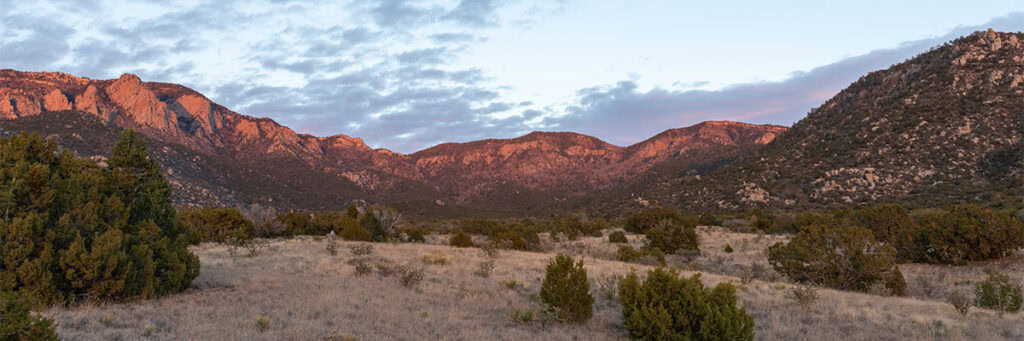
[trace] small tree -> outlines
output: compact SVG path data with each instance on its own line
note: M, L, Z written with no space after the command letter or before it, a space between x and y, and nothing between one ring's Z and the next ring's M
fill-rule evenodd
M452 235L449 241L450 246L459 247L472 247L475 245L472 240L471 236L464 232L460 231L453 235Z
M658 268L648 272L647 278L641 283L637 275L634 271L619 281L619 295L622 306L625 327L633 338L647 340L752 340L754 332L754 321L744 308L738 308L735 287L728 283L720 283L713 289L705 289L698 273L690 278L681 278L677 271Z
M1014 313L1020 310L1024 299L1022 292L1021 286L1013 283L1008 275L996 272L989 272L986 279L976 284L975 289L975 303L979 307L995 310L1001 313Z
M0 293L0 340L58 340L55 331L55 326L52 320L41 318L32 314L26 298L10 292Z
M672 225L696 227L698 220L696 217L682 215L678 210L660 207L656 207L632 214L626 220L624 226L625 230L634 233L646 234L647 230L653 228L666 221Z
M560 254L549 263L546 269L546 274L541 287L540 295L542 302L546 304L560 320L568 322L581 323L591 318L593 312L592 305L594 300L590 292L590 287L586 270L582 261L575 263L569 255Z
M353 218L344 215L340 223L341 230L339 236L345 240L350 241L372 241L374 236Z
M648 248L657 248L667 254L673 254L680 250L698 250L699 246L699 238L695 229L695 225L690 224L684 225L677 221L673 220L662 220L653 227L647 229L645 234Z
M0 188L9 195L0 196L0 207L7 207L0 225L0 291L18 291L44 303L68 302L83 299L114 299L147 298L186 290L199 272L199 259L186 248L194 238L182 225L171 202L171 187L160 171L160 164L147 154L145 141L130 130L126 130L115 144L107 166L102 167L92 160L77 158L67 151L58 152L56 142L43 140L36 135L22 135L0 140Z
M609 242L614 243L626 243L629 241L628 240L624 232L620 231L614 231L608 235Z
M386 241L388 237L381 225L380 221L373 212L368 210L359 220L359 224L367 231L369 231L374 241Z
M909 250L912 261L943 264L963 264L969 261L981 261L1001 258L1010 254L1024 246L1024 223L1006 213L998 212L976 205L957 205L944 212L928 214L918 217L919 227L907 241L908 246L900 246L901 250Z
M180 212L179 217L185 227L190 230L198 236L199 241L205 242L209 241L222 243L229 237L234 237L240 240L248 240L254 238L254 224L243 216L238 210L231 208L191 208Z
M895 261L895 251L890 247L875 241L871 231L860 227L823 224L816 224L803 228L790 242L776 244L769 249L769 263L779 272L800 283L811 283L837 289L866 292L877 283L883 284L893 295L905 295L906 283Z
M357 207L353 204L351 204L347 207L346 211L346 215L354 219L360 218L359 217L359 211Z

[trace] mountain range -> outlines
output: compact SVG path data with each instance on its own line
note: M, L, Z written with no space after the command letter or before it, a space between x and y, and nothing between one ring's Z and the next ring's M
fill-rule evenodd
M609 210L658 205L710 210L756 207L803 208L852 205L880 201L900 201L927 206L951 202L1001 200L1024 194L1024 35L986 31L959 38L887 69L865 75L791 127L712 121L664 132L632 146L617 146L590 136L569 132L535 132L515 138L441 144L409 155L370 147L359 138L342 135L319 137L296 132L273 121L237 113L182 85L143 81L131 73L112 80L94 80L61 73L0 70L0 134L31 130L57 138L60 144L82 156L103 160L119 130L131 128L149 137L151 153L162 162L175 190L175 201L181 205L236 206L257 203L288 209L319 210L340 208L355 200L389 203L415 214L539 214L558 209L598 207Z
M131 73L112 80L96 80L59 73L0 70L0 129L8 133L33 130L58 139L61 145L83 156L102 160L118 131L130 127L150 138L151 152L162 162L175 189L175 200L182 205L239 206L254 202L289 209L333 209L343 207L353 200L377 201L424 211L449 208L518 212L559 206L596 193L611 193L628 188L639 188L675 177L687 170L725 163L769 142L787 129L782 126L716 121L666 131L647 140L622 148L593 137L569 132L535 132L513 139L492 139L463 143L445 143L409 155L368 147L361 139L343 135L320 137L298 133L267 118L257 118L236 113L189 88L176 84L144 82Z

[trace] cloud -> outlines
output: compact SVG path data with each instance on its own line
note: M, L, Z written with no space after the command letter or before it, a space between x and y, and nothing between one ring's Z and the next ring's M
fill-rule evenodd
M151 1L138 10L113 0L84 2L64 1L45 6L34 2L19 2L0 17L0 67L28 70L59 71L95 78L115 78L122 72L138 73L145 81L175 82L194 88L219 103L244 114L270 117L300 132L323 136L342 133L363 138L371 145L408 153L443 142L514 136L541 129L579 131L619 144L633 143L667 129L712 119L728 119L765 123L791 124L861 75L891 65L965 33L990 26L1004 31L1022 28L1022 14L1007 15L979 27L960 27L945 36L905 43L894 48L875 51L791 75L785 81L740 84L713 91L704 89L706 82L678 83L669 87L648 89L630 79L611 84L588 86L578 90L570 103L535 103L528 98L509 99L509 88L481 69L459 60L477 44L487 41L490 31L508 26L515 30L572 9L574 4L565 0L518 4L522 11L508 10L508 0L466 0L445 2L386 0L343 3L275 0L253 4L221 1L192 5Z
M1013 13L976 26L961 26L942 36L906 42L894 48L876 50L806 71L792 73L787 79L777 82L759 82L733 85L719 90L699 90L655 88L645 91L639 90L639 85L631 80L625 80L612 85L589 87L577 91L575 104L567 106L563 112L547 112L542 125L548 129L576 131L597 136L620 145L632 144L670 128L687 126L707 120L734 120L755 123L791 124L803 118L811 108L817 107L863 75L896 64L944 43L979 30L990 28L1003 31L1017 31L1024 27L1024 13Z

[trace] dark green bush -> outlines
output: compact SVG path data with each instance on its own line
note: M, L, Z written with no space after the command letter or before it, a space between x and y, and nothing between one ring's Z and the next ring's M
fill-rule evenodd
M696 217L682 215L678 210L666 208L658 207L634 213L627 218L624 225L625 230L633 233L646 234L647 230L660 225L667 221L669 225L695 227L699 221Z
M783 231L776 231L778 224L778 219L771 210L755 209L752 215L754 219L753 224L754 228L769 233L783 233Z
M248 240L254 238L254 224L243 216L238 210L231 208L191 208L179 212L179 218L185 227L194 233L198 238L200 242L223 242L229 237L233 237L239 240Z
M31 305L26 298L11 292L0 293L0 340L58 340L55 331L55 326L53 321L49 319L41 318L31 313Z
M334 228L340 228L340 233L337 234L346 241L373 241L373 237L372 234L354 219L347 215L340 216L340 221L333 223Z
M541 301L561 320L567 322L581 323L590 319L593 312L592 305L594 300L590 292L590 286L586 270L582 261L575 263L569 255L559 254L547 266L545 275L540 292Z
M99 166L95 161L77 158L67 151L58 152L56 142L25 134L0 140L0 208L4 209L0 223L0 291L16 291L31 296L44 304L87 300L148 298L185 290L199 273L199 259L186 248L194 238L181 224L171 203L171 188L160 172L160 165L147 155L145 141L130 130L121 133L106 167Z
M459 231L450 237L449 244L450 246L459 247L471 247L475 246L471 236L465 232Z
M775 270L800 283L811 283L837 289L867 292L874 284L881 284L895 295L905 295L906 284L902 274L896 264L895 251L891 247L875 241L871 231L863 228L836 223L838 224L817 224L805 227L789 242L776 244L769 249L769 261Z
M700 215L698 221L698 225L703 226L720 226L723 224L723 220L719 217L715 215L706 213Z
M492 243L502 248L525 251L535 251L541 249L539 236L536 232L511 229L497 233L497 234L492 237Z
M976 284L975 289L975 304L979 307L995 310L1000 312L1013 313L1020 311L1024 299L1020 285L1013 283L1008 275L995 272L990 272L985 280Z
M726 253L733 253L734 251L734 249L730 246L732 245L726 244L723 250Z
M902 238L906 238L910 233L916 229L917 225L906 209L898 204L880 204L856 210L849 214L849 218L854 224L872 231L877 241L895 244L902 243Z
M426 242L424 234L418 229L414 229L416 230L411 230L407 232L407 242L416 243L422 243Z
M804 212L794 215L784 215L772 216L770 226L760 228L766 233L773 234L795 234L803 227L815 224L827 224L832 222L833 218L829 216L818 214L811 212Z
M616 259L623 262L635 262L639 260L646 255L644 253L639 251L629 245L620 245L616 253Z
M699 238L696 232L695 225L691 221L682 222L670 220L662 220L646 230L645 236L648 248L654 248L662 251L667 254L673 254L680 250L697 250L699 247Z
M360 218L359 217L360 213L358 209L354 204L350 204L347 208L346 211L346 215L354 219Z
M311 219L310 215L306 213L292 212L282 213L278 215L278 220L285 225L287 231L286 234L292 236L308 234L306 231L310 230Z
M660 268L649 271L646 279L641 283L635 271L624 277L619 283L619 297L621 302L625 328L633 338L645 340L752 340L754 332L754 321L744 308L738 308L735 287L728 283L718 284L713 290L705 289L700 279L700 273L688 278L680 277L677 271Z
M1024 224L1008 214L996 212L976 205L960 205L952 207L948 210L925 214L918 217L918 226L911 237L905 239L899 248L908 252L910 261L944 264L963 264L969 261L981 261L1001 258L1024 246Z
M334 211L332 212L322 212L315 214L302 234L307 235L326 235L333 231L336 233L341 233L339 232L347 227L348 222L356 220L350 217L343 212Z
M388 240L388 236L382 227L380 220L376 216L373 212L367 211L359 220L359 224L366 230L370 232L373 240L379 242Z
M614 232L613 232L608 235L609 241L609 242L614 243L625 243L629 242L624 232L620 231L616 231Z

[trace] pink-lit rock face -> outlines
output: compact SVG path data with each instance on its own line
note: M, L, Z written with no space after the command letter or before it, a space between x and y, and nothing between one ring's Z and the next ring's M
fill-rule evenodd
M70 110L72 109L71 104L68 100L65 94L59 89L54 89L44 96L43 103L43 107L45 111L57 111Z
M166 103L158 100L154 93L145 87L137 76L132 74L124 74L106 88L106 93L113 103L120 107L126 116L131 117L134 122L143 126L165 131L171 131L177 128L177 117L168 110Z
M386 195L401 183L416 182L456 202L473 202L507 188L525 189L551 193L550 197L572 197L631 181L657 163L674 160L689 162L697 160L692 152L720 146L742 150L769 142L786 128L727 122L708 122L691 127L668 130L648 140L626 147L613 145L590 136L566 132L536 132L517 138L443 144L409 155L369 147L362 139L343 135L319 137L298 133L271 120L238 114L214 103L198 92L176 84L144 82L135 75L126 74L114 80L94 80L57 73L33 73L0 69L0 117L13 119L46 111L77 110L99 116L105 121L122 127L136 129L151 137L242 162L279 158L297 160L276 166L314 169L327 177L344 179L371 193Z

